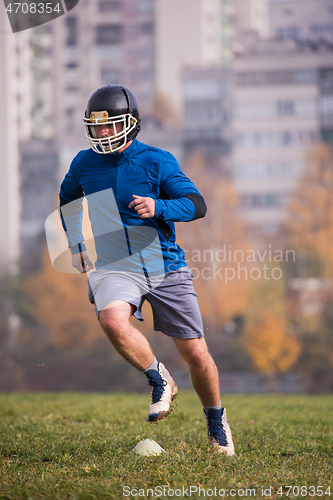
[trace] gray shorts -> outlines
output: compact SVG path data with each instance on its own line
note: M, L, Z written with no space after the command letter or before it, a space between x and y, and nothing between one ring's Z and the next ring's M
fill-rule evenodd
M120 272L110 271L103 269L91 272L88 279L89 293L89 300L94 303L97 315L106 305L115 300L122 300L135 306L134 316L139 320L143 320L141 309L145 299L149 302L153 312L154 330L161 331L168 336L182 338L198 338L204 336L202 320L196 294L192 283L193 275L190 269L186 266L170 272L163 277L157 278L152 287L145 277L143 282L142 277Z

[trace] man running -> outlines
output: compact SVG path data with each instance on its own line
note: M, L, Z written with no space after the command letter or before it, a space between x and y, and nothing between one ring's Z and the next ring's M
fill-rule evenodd
M186 264L184 252L176 243L175 222L186 222L205 217L206 205L197 188L181 170L177 161L170 153L139 142L136 137L140 130L140 120L138 104L132 92L121 86L106 86L95 91L89 99L83 120L87 139L91 145L91 149L80 151L74 159L61 185L60 202L63 224L67 232L74 267L82 273L90 271L88 281L91 300L95 305L99 322L114 347L122 357L146 376L152 389L147 421L156 421L170 414L172 400L178 395L177 385L164 365L157 360L146 337L130 323L131 315L142 321L141 308L145 300L149 302L153 312L154 328L172 338L180 354L188 364L193 385L202 403L211 442L215 451L233 455L234 447L225 409L221 407L218 371L205 342L201 316L192 281L193 276ZM89 257L81 230L83 196L87 198L97 254L97 260L94 267Z

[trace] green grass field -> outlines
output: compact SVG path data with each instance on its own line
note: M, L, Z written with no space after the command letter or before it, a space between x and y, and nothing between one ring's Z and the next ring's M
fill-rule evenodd
M54 394L0 394L1 435L0 440L1 464L0 499L74 499L84 500L138 498L190 498L194 499L225 498L333 498L333 396L229 395L223 397L234 439L237 456L229 458L223 455L213 454L206 434L205 420L195 392L182 390L179 395L172 414L166 419L152 425L145 422L150 395L126 394L116 395L64 393ZM165 449L165 453L154 457L142 457L129 452L143 438L153 439Z

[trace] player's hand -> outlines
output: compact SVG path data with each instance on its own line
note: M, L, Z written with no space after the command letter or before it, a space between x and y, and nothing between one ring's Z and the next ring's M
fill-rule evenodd
M83 251L72 255L72 264L81 274L86 273L92 269L94 268L94 266L91 261L90 259L87 251Z
M129 209L130 208L134 207L136 211L140 216L142 219L146 218L153 217L155 213L155 202L153 198L147 197L141 197L136 195L132 195L134 199L133 200L129 205Z

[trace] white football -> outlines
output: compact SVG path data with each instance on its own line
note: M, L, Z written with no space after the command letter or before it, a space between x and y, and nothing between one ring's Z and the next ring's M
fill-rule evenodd
M140 455L158 455L162 452L164 452L163 448L160 447L155 441L148 439L143 439L145 440L141 440L133 449L132 452L133 452Z

